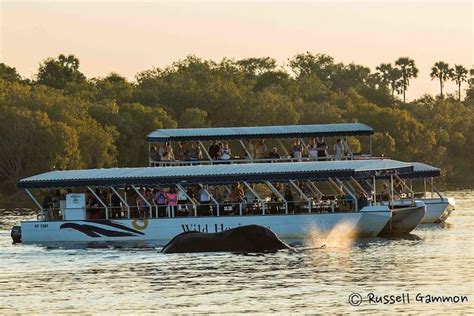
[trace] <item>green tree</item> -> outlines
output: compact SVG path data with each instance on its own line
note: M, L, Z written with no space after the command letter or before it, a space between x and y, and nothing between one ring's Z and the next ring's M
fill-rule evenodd
M21 80L21 76L17 73L16 68L12 67L9 66L3 63L0 63L0 79L2 79L8 81L19 81Z
M334 58L325 54L317 54L315 55L309 52L302 54L298 54L289 60L289 65L292 71L296 74L297 78L308 75L313 74L317 76L320 80L328 86L330 86L330 82L333 71L335 66L334 62Z
M97 94L96 98L100 100L104 100L106 99L111 100L115 100L119 103L123 103L130 102L132 98L134 90L133 84L129 83L125 77L123 77L116 73L110 73L107 77L95 80L95 85L97 89Z
M49 86L54 88L61 89L65 87L67 83L76 82L81 82L85 81L85 77L79 70L79 60L73 55L69 55L67 56L60 54L57 59L48 58L41 63L39 69L37 76L37 83Z
M180 117L178 126L181 128L200 128L208 126L207 122L206 121L208 114L208 113L198 108L194 107L190 108L188 108L182 113Z
M467 81L467 77L468 71L464 66L460 65L455 65L454 69L451 71L450 75L450 79L455 82L458 87L458 101L461 101L461 87L462 83Z
M442 61L437 61L434 65L431 70L430 77L433 79L438 79L440 84L440 95L442 99L443 97L443 92L444 82L446 81L453 76L453 71L449 66L448 64Z
M394 98L395 91L396 92L398 92L401 85L402 74L401 70L395 67L393 67L391 63L383 63L376 67L376 69L380 77L382 82L385 84L390 86L392 98Z
M418 70L415 65L415 64L414 60L409 58L410 57L400 57L395 63L396 66L398 66L401 72L401 79L400 86L402 90L403 96L403 102L406 103L406 92L408 88L410 79L413 78L417 78Z
M241 71L249 75L256 76L262 75L267 72L274 71L276 67L276 60L270 57L263 57L261 58L248 58L240 60L235 63Z

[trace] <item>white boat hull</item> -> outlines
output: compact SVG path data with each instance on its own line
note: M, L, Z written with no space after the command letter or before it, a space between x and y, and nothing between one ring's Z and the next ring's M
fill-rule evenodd
M391 218L391 211L386 206L377 206L375 207L365 207L361 212L341 213L323 213L284 215L223 216L215 217L192 217L156 218L141 220L118 219L110 220L41 221L22 221L21 226L21 235L22 243L29 244L50 244L54 245L82 243L92 246L98 245L121 244L147 247L164 245L175 236L187 230L197 230L203 232L213 233L239 226L256 224L268 227L284 240L304 239L310 232L315 231L323 237L337 229L338 234L359 237L372 237L377 236Z
M428 198L424 199L420 199L426 204L426 213L424 217L421 222L423 224L440 223L445 221L450 215L455 208L455 200L452 198L443 198L445 199L437 198Z
M392 218L382 231L380 235L400 235L407 234L414 230L418 225L421 221L425 214L426 210L426 205L421 201L416 201L414 205L403 206L392 210Z
M423 224L427 224L440 223L445 221L451 214L455 207L455 200L452 198L443 198L445 199L437 198L421 198L416 201L421 201L426 204L426 209L425 214L420 223ZM394 200L395 205L411 205L411 200Z

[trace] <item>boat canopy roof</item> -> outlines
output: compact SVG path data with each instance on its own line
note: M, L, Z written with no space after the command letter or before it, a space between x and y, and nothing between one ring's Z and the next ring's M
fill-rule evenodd
M413 164L386 159L384 160L357 160L313 162L266 163L244 164L207 165L186 166L170 168L156 167L95 169L62 171L53 171L22 179L18 184L18 188L59 188L93 186L125 186L130 185L143 186L187 184L228 184L240 181L255 182L269 181L273 182L293 180L308 180L319 181L326 180L331 177L345 179L352 177L357 178L382 177L392 174L408 174L414 171Z
M341 123L339 124L322 124L300 125L267 126L247 127L229 127L207 128L171 129L159 129L151 133L147 137L147 142L153 143L156 142L182 141L226 140L237 139L274 138L318 137L372 135L374 132L370 126L360 123Z
M424 177L436 177L440 176L441 172L439 168L426 164L418 162L412 162L411 164L413 165L414 169L413 173L411 175L409 174L401 176L403 177L413 178Z

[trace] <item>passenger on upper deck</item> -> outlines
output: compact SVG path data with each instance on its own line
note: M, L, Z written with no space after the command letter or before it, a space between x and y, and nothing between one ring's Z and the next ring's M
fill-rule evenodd
M160 161L161 159L159 152L156 146L154 145L152 145L150 151L150 157L152 161Z
M254 146L252 142L252 140L248 139L246 144L246 148L251 157L251 158L255 158L255 150Z
M339 137L339 139L337 139L336 143L334 146L334 156L335 160L341 160L345 150L343 143L342 145L342 141Z
M302 161L303 149L303 147L300 140L298 138L294 143L292 147L291 146L291 151L293 158L300 162Z
M327 154L327 146L323 137L320 142L318 138L316 140L317 150L318 161L319 160L326 160Z
M199 143L193 143L190 150L189 151L189 159L194 161L198 160L202 160L202 153Z
M317 146L316 139L314 138L312 138L309 143L308 146L308 156L310 160L317 160L318 156Z
M218 141L213 141L208 151L209 155L212 159L217 160L219 157L220 147L217 142Z
M277 147L273 147L271 152L268 155L269 158L274 159L280 159L281 157L278 152L278 151Z
M265 157L267 150L267 148L265 144L265 140L263 139L259 141L256 148L256 159L262 159Z
M162 160L168 161L172 161L176 159L175 158L172 146L171 145L169 142L166 142L164 148L162 156Z
M223 142L223 144L221 150L220 157L218 157L222 160L230 160L231 158L231 151L227 142Z

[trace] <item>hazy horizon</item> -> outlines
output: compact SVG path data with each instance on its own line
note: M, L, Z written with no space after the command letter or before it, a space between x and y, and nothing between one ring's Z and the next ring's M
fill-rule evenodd
M472 20L473 8L471 1L389 1L362 1L324 1L291 3L285 2L207 2L191 1L174 3L158 2L74 2L70 1L50 2L41 1L25 2L1 2L1 26L0 55L1 61L16 68L21 75L31 79L37 71L40 62L48 57L56 57L60 54L74 54L79 58L81 71L88 77L102 77L114 71L132 80L137 73L155 67L164 67L191 54L206 59L219 61L224 57L237 59L268 56L275 58L280 65L287 65L287 59L304 52L325 53L334 57L337 62L362 64L374 71L379 63L394 62L398 57L407 56L414 59L420 71L417 79L413 79L407 93L408 100L427 93L439 94L439 83L429 78L430 68L439 60L472 68L473 26ZM447 93L454 93L456 88L451 82L446 87Z

